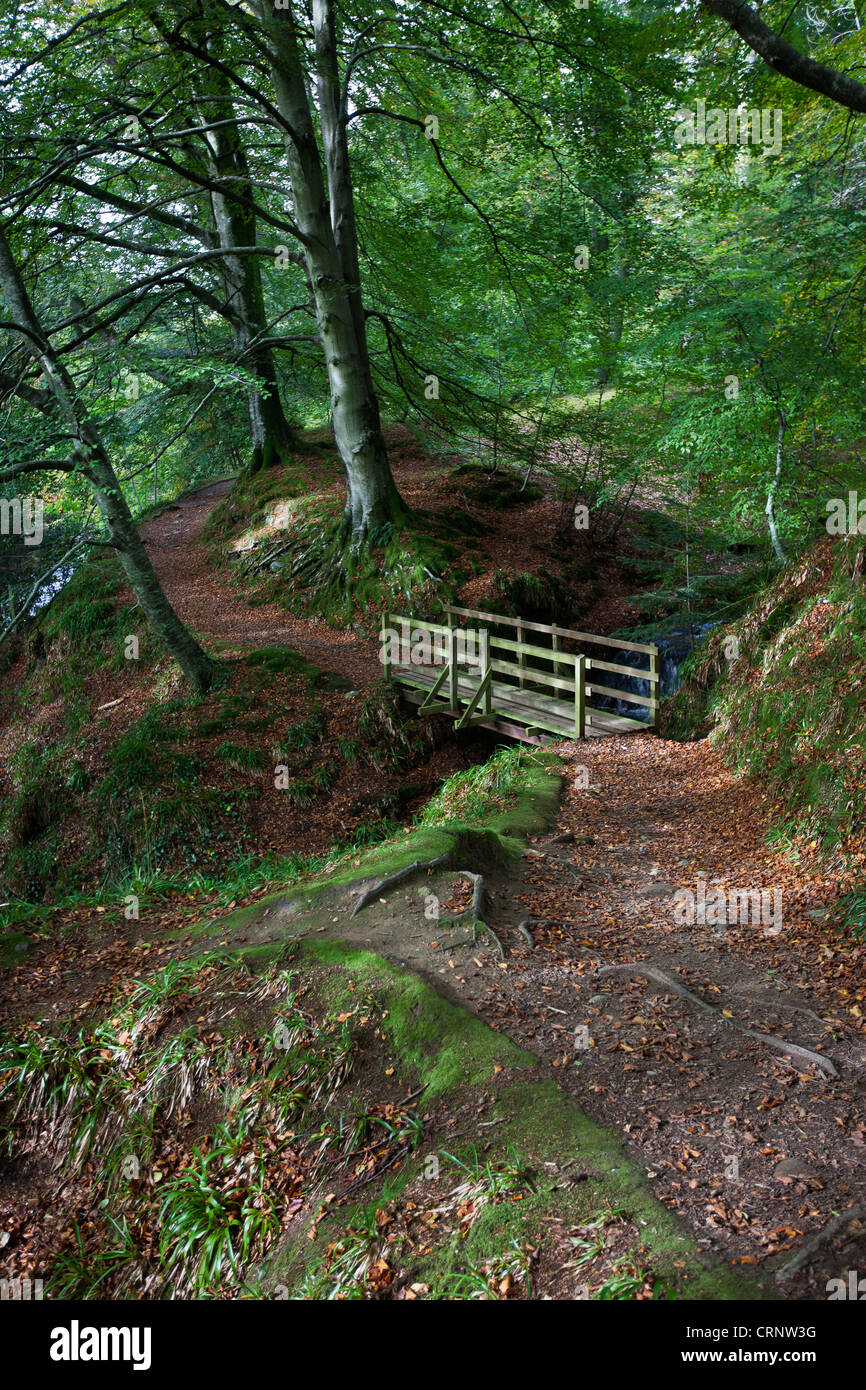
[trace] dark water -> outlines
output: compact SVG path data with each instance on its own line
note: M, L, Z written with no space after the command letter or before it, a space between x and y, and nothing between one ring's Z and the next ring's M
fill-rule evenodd
M660 692L662 697L672 694L680 685L682 665L701 641L717 624L711 622L694 626L690 632L685 629L676 631L658 639L660 676ZM651 713L646 708L607 696L592 696L592 705L619 715L648 721ZM633 694L649 697L649 680L607 672L599 673L600 683ZM642 654L621 650L612 655L605 655L605 659L615 664L644 665L649 658Z
M2 589L2 600L0 600L0 626L5 626L14 614L17 614L33 586L36 575L24 578L19 574L12 578L7 578ZM68 563L56 570L39 588L29 606L23 623L32 618L50 603L71 578L78 566L74 563Z

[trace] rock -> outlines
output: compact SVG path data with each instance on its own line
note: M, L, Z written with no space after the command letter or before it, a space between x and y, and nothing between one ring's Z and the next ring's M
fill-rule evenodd
M280 501L271 508L266 517L266 525L273 528L286 529L290 521L292 504L288 501Z
M813 1170L806 1166L799 1160L792 1158L788 1158L779 1162L774 1169L774 1177L781 1178L801 1178L810 1176Z

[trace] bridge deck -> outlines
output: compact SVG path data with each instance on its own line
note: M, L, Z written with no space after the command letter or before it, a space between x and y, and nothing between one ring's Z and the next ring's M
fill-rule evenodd
M491 681L491 718L478 719L477 725L529 742L542 743L574 738L574 711L572 702L560 701L535 690L517 688L509 684ZM408 668L394 666L391 675L405 687L406 698L419 705L441 672L441 667L422 668L415 666ZM585 737L598 737L638 732L635 720L586 707ZM478 688L479 679L459 672L458 685L461 707L455 713L460 714Z

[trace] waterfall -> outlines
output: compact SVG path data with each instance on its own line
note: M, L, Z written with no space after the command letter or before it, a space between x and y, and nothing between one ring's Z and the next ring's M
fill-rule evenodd
M688 629L678 629L658 639L660 678L660 698L672 694L679 687L681 666L717 622L707 622ZM650 710L611 696L592 696L592 706L620 715L649 721ZM601 683L637 695L649 696L649 683L647 679L605 672ZM614 664L634 665L642 658L636 653L624 649L607 658Z

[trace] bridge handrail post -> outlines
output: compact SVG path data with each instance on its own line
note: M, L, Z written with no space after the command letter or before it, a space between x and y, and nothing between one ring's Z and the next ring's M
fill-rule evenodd
M574 656L574 689L575 711L575 740L583 740L585 736L586 713L585 696L585 678L586 658L583 654Z
M380 634L380 656L384 655L383 663L384 673L384 680L391 681L390 640L388 635L389 633L388 614L386 610L382 615Z
M559 676L561 669L561 664L558 658L558 654L560 649L559 642L559 635L554 631L551 638L552 644L552 650L554 654L553 665L554 676Z
M489 632L484 630L481 637L484 653L482 680L484 687L484 713L489 716L492 714L492 659L490 649Z
M660 674L659 649L655 645L649 656L649 679L648 688L650 698L658 702L660 690ZM659 712L658 703L650 709L651 719L650 727L657 732L659 727Z
M456 713L459 707L458 699L459 695L456 650L456 639L457 633L454 627L450 625L448 635L448 654L449 676L450 706L452 713Z

